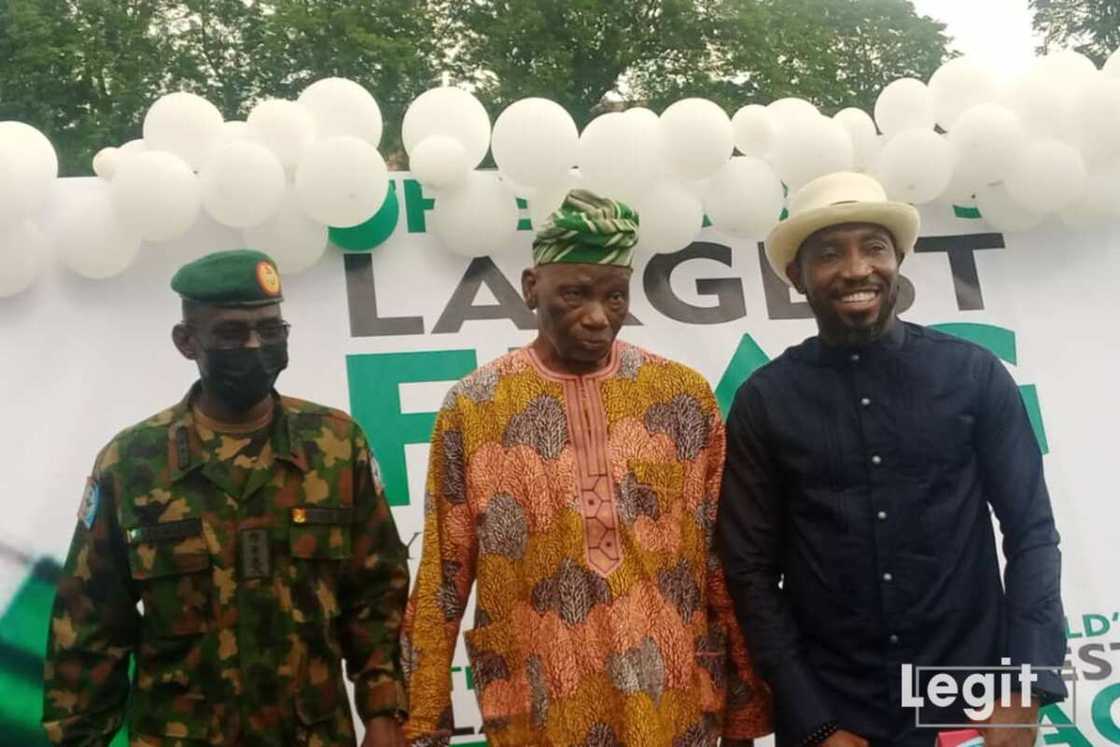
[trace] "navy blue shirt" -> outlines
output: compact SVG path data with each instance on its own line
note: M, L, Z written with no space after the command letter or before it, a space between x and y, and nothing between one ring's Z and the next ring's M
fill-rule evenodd
M718 523L719 545L737 615L757 665L774 692L779 744L798 744L829 720L878 744L931 744L936 730L915 730L915 710L902 708L902 665L978 667L998 665L1005 656L1015 665L1061 667L1065 653L1058 539L1043 475L1042 456L1015 382L999 360L979 346L920 326L896 321L879 341L857 348L832 347L815 337L789 350L754 374L738 391L727 421L727 457ZM1043 673L1034 688L1045 701L1064 698L1065 686L1057 674ZM958 708L939 712L923 710L922 723L940 723L965 721ZM1002 533L1007 574L1001 582L991 514L995 511Z

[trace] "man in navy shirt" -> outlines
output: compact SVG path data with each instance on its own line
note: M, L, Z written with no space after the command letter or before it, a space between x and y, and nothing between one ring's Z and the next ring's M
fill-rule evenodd
M903 665L969 668L1030 664L1037 675L1027 706L1018 691L1007 706L997 702L984 733L987 746L1025 747L1034 743L1039 705L1066 697L1060 674L1037 667L1061 667L1065 652L1058 541L1037 442L1014 381L998 359L978 346L895 318L900 264L918 239L919 215L910 205L888 202L878 182L864 175L845 173L820 178L802 188L791 200L791 216L772 231L765 245L771 266L809 300L820 332L756 372L739 390L728 418L726 467L718 523L720 548L737 613L755 660L775 695L778 747L820 744L828 747L931 746L939 729L917 727L915 710L904 703ZM960 697L950 707L920 710L922 724L968 723ZM993 510L1002 530L1006 569L1002 583L991 516ZM949 670L959 680L968 672ZM912 692L925 695L921 681Z

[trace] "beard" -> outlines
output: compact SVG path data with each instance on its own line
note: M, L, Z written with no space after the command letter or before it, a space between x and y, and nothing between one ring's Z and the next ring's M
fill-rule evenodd
M874 317L856 322L837 311L831 298L823 298L811 293L807 294L807 300L816 318L822 335L828 342L843 346L857 346L869 344L880 338L893 320L899 292L899 284L896 279L889 287L885 288L878 312Z

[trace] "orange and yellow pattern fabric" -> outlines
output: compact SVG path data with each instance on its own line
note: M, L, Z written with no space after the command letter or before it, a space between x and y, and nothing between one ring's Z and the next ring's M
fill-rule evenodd
M406 735L413 746L447 745L452 729L450 667L471 585L478 587L474 625L464 636L489 745L696 747L716 744L720 736L748 738L771 732L770 693L752 669L712 545L724 450L723 423L708 383L694 371L619 340L605 369L582 377L548 371L529 348L515 351L478 370L451 388L437 419L430 450L422 560L405 619L401 656L411 703Z

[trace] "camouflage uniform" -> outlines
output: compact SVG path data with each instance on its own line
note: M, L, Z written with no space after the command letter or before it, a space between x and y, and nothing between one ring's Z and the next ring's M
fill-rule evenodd
M356 687L357 712L363 720L404 710L399 664L398 629L408 588L407 552L400 542L367 442L357 425L343 412L277 395L272 423L255 462L234 454L248 441L212 432L195 420L190 404L198 385L181 403L118 435L98 456L53 609L45 678L45 727L52 742L70 745L107 745L127 714L131 745L354 745L356 740L342 674L342 658ZM135 674L129 684L129 654L135 657Z

